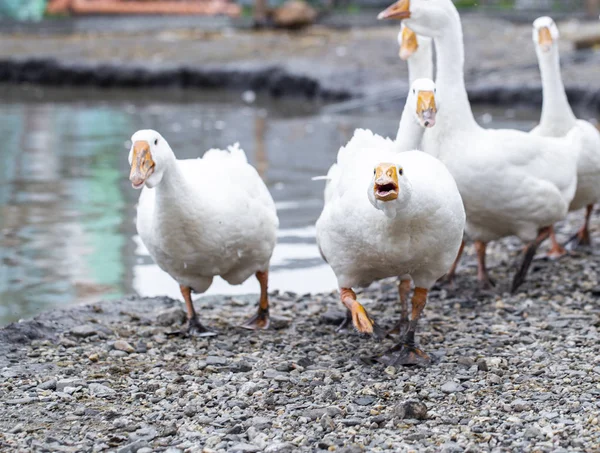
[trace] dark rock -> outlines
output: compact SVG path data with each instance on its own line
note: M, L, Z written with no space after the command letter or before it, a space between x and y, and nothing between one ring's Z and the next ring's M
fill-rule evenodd
M409 400L404 402L403 402L396 405L393 410L395 416L401 419L414 419L423 420L427 419L427 406L423 403L419 401L415 400Z
M180 307L173 307L162 311L158 314L156 319L156 323L161 326L167 327L176 325L177 326L181 325L185 323L187 318L186 312Z

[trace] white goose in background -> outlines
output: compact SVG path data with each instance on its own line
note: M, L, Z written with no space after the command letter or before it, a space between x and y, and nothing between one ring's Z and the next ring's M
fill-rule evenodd
M330 172L324 208L316 224L317 241L322 255L335 272L339 284L341 302L349 309L354 327L361 333L382 335L381 331L359 302L353 288L366 286L379 279L398 276L410 277L415 283L415 292L412 299L412 318L409 322L407 310L402 313L405 328L401 341L380 359L387 364L426 364L430 362L429 356L415 345L416 326L426 303L428 291L438 278L445 274L455 258L462 239L465 217L461 198L453 178L440 161L420 151L399 152L396 142L358 128L347 145L339 150L335 172ZM434 100L434 91L420 92L415 89L414 98L425 97ZM415 122L415 114L402 116L402 121ZM416 113L423 125L429 120ZM428 81L428 89L433 88L433 82Z
M401 24L401 29L398 35L398 42L400 46L399 53L399 57L408 63L409 81L410 86L416 79L433 79L433 42L432 38L414 33L411 29L404 24Z
M574 197L569 206L570 212L586 207L584 226L570 239L574 246L581 245L590 245L589 222L594 203L600 202L600 131L590 123L576 118L567 99L561 75L559 51L559 31L553 20L549 17L541 17L533 22L533 38L541 74L543 89L543 103L540 124L531 131L532 134L551 137L560 137L565 135L573 128L577 128L581 131L583 138L583 146L579 154L577 170L578 178L577 189ZM553 233L551 237L553 242L552 256L561 256L565 250L558 244Z
M576 167L577 156L571 152L578 147L579 134L572 132L565 138L545 138L514 130L491 130L480 127L473 117L464 82L464 51L462 29L459 14L451 0L399 0L380 14L379 18L395 18L403 20L416 33L433 37L435 43L437 60L437 76L436 83L440 100L444 107L438 114L437 125L426 133L424 139L425 151L437 157L446 164L455 179L463 199L467 215L466 234L475 241L478 258L478 280L483 287L493 286L485 265L486 245L490 241L513 235L527 243L523 261L511 284L513 293L523 283L537 247L549 234L550 226L565 217L569 204L573 198L577 182Z
M241 284L252 275L257 275L261 290L257 314L242 326L251 329L264 329L269 327L268 280L269 262L275 246L278 220L274 203L267 188L256 171L247 161L245 153L236 144L227 150L210 149L199 159L177 160L166 140L154 130L140 130L133 135L129 159L131 167L130 179L134 188L142 190L138 206L136 223L139 236L158 266L173 277L179 284L188 312L187 332L200 335L213 335L199 321L192 302L191 291L202 293L210 287L214 276L220 276L231 284Z

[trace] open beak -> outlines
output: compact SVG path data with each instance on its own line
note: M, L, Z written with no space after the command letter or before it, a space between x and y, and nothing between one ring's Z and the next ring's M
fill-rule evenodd
M553 39L549 27L541 27L538 32L538 43L542 51L547 52L551 49L553 43Z
M400 47L399 55L402 60L406 60L412 56L416 52L418 48L418 40L416 34L412 30L405 26L402 31L402 43Z
M436 120L436 115L437 111L435 101L435 95L433 91L419 91L417 99L417 115L422 126L426 128L430 128L435 126Z
M138 189L142 188L147 179L154 173L155 163L152 158L150 151L150 146L147 141L136 141L133 145L133 151L130 176L129 178L133 188Z
M385 163L381 163L375 168L374 191L375 199L382 201L391 201L397 199L399 190L397 171L395 164Z
M398 20L406 19L411 17L410 8L410 0L400 0L393 4L383 11L378 14L378 19L400 19Z

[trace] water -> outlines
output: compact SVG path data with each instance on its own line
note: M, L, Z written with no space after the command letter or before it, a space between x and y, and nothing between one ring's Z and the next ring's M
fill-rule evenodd
M336 287L334 275L321 259L316 246L314 224L320 213L324 182L311 182L311 177L324 174L335 158L338 148L348 141L355 127L367 127L383 135L395 135L402 101L389 108L368 111L327 114L328 108L296 101L276 101L259 99L251 105L244 104L239 93L199 93L180 91L106 91L0 87L0 131L2 139L0 150L0 228L2 234L0 254L0 326L55 306L115 298L130 294L180 296L177 284L154 264L135 233L135 205L140 192L132 189L128 180L128 138L140 128L155 128L164 135L179 158L197 157L210 147L224 147L238 140L265 180L276 202L280 219L279 241L272 261L270 288L301 293L332 290ZM499 127L510 126L530 130L539 114L528 110L484 109L476 112L480 121ZM252 279L239 286L231 286L218 278L206 294L242 294L258 292L258 283Z

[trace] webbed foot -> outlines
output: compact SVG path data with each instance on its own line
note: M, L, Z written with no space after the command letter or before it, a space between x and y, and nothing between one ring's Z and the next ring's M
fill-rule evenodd
M270 320L269 311L267 308L266 310L259 307L257 313L247 321L240 325L240 327L251 330L264 330L269 329L270 325Z
M431 359L428 354L415 346L416 345L401 342L384 353L378 360L380 362L389 366L406 365L410 365L427 366L431 364Z

